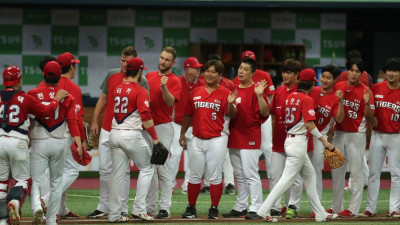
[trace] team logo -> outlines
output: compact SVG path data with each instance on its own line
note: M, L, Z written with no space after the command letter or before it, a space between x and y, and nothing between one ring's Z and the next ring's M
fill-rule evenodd
M146 99L146 101L144 101L144 104L147 106L145 107L149 107L149 103Z
M315 116L315 111L312 109L311 108L308 112L311 116Z
M241 102L241 97L238 97L236 100L236 104L240 104Z
M81 106L78 104L76 104L75 107L75 111L76 113L80 111L81 110Z
M216 103L221 103L221 101L216 99L216 100L213 101Z

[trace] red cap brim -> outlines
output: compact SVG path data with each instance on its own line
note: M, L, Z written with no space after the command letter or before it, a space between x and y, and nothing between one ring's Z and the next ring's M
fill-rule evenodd
M74 59L74 63L76 64L80 64L80 60L78 59Z

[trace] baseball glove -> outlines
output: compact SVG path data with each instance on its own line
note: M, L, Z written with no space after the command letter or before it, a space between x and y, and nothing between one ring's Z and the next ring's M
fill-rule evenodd
M90 148L89 151L92 147L93 149L94 143L93 137L90 130L90 127L89 123L85 122L83 122L84 128L86 134L87 142Z
M83 154L82 157L82 159L79 155L79 153L77 147L75 143L72 143L70 147L72 154L73 157L75 161L79 163L79 164L84 166L88 165L91 161L91 155L87 152L85 148L82 147Z
M346 159L337 147L333 150L332 151L327 148L324 150L324 157L327 161L332 169L334 169L338 168L343 165Z
M169 155L169 152L161 142L157 142L159 143L153 145L153 150L150 163L157 165L164 165Z

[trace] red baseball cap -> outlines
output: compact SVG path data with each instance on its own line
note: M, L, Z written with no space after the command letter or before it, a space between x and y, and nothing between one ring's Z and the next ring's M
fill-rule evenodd
M3 72L3 86L13 86L19 83L22 77L22 73L19 67L15 66L8 66Z
M203 67L203 64L200 64L197 59L196 57L191 57L187 58L184 62L184 66L185 70L187 68L198 68Z
M57 57L57 62L63 67L68 66L74 64L79 64L80 62L80 60L79 59L75 59L73 55L71 53L67 52L65 52Z
M250 51L251 50L246 50L246 51L242 53L241 58L242 60L247 57L249 57L253 59L254 60L256 60L256 56L255 56L254 52Z
M129 70L136 70L143 69L147 70L148 68L144 66L144 62L138 57L135 57L133 58L128 61L126 69Z
M300 72L299 76L299 80L304 81L314 81L318 82L318 79L316 77L316 73L313 69L307 68L308 69L304 69Z
M60 77L61 75L61 67L59 63L55 61L51 61L45 64L43 71L44 76L49 77Z

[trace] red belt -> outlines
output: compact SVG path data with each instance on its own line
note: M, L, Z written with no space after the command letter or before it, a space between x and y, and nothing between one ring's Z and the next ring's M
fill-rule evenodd
M293 134L287 134L287 137L295 137L297 135Z

